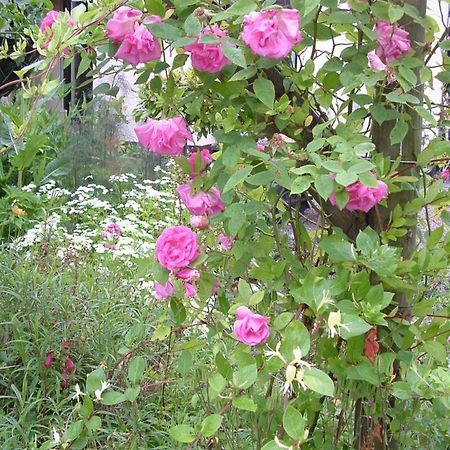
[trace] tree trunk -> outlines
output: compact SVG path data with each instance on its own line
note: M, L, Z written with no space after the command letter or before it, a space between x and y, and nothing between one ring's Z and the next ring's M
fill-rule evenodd
M406 162L417 161L417 154L421 151L422 137L422 119L412 107L406 111L412 119L408 122L408 130L404 140L400 144L390 145L390 134L397 121L384 122L381 126L374 121L372 131L372 140L376 147L377 151L382 153L392 160L400 157L402 162L398 170L403 170L409 175L416 175L414 165ZM388 225L392 212L396 205L402 206L417 197L418 186L413 190L398 192L389 195L387 208L380 208L368 214L369 223L373 229L380 231L385 230ZM421 25L412 21L409 17L405 17L401 25L407 30L415 52L415 56L423 61L424 57L423 45L425 36L424 29ZM382 418L379 422L379 427L383 430L382 441L376 439L372 440L375 450L398 450L398 444L390 432L387 418ZM416 225L410 227L406 235L398 239L396 245L401 248L403 258L410 259L416 244ZM399 312L406 318L410 316L410 306L406 293L398 292L395 298L399 308ZM405 0L405 4L414 6L423 18L426 13L427 0ZM419 103L423 103L423 86L420 80L420 66L415 72L418 79L417 86L410 92L419 99ZM361 436L361 433L369 433L365 427L360 427L359 435L355 442L355 448L360 449L357 443L368 442L369 435ZM362 410L355 408L355 426L365 420L360 415ZM391 397L388 400L388 409L395 405L395 398ZM394 361L394 367L395 375L398 376L398 361Z

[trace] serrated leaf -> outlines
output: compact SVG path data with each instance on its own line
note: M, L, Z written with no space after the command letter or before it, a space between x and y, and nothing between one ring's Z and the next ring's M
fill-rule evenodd
M226 43L221 44L221 48L224 55L226 57L234 64L240 67L246 68L247 66L245 56L241 48L226 42Z

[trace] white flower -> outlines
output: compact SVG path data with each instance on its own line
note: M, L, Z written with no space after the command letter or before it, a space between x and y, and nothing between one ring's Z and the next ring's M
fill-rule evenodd
M110 383L103 381L101 383L101 388L96 390L95 391L94 393L97 400L101 400L102 394L104 391L110 387Z
M56 444L60 444L61 440L60 434L57 431L55 427L52 428L53 436L53 442Z
M75 388L75 392L72 397L73 400L77 400L77 403L83 395L87 395L86 394L82 392L78 384L76 384Z

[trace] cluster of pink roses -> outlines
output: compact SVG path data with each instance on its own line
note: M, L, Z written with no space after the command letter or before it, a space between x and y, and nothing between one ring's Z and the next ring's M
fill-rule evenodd
M388 76L388 82L391 83L395 81L395 74L392 67L389 67L389 63L402 57L411 50L411 43L409 37L409 33L400 26L396 24L392 24L382 21L377 22L374 32L377 36L378 46L376 50L369 53L368 56L369 64L372 69L376 71L385 71Z
M181 280L185 289L185 295L188 297L194 297L197 293L195 282L199 279L200 275L196 269L189 267L200 254L200 250L195 233L185 226L174 226L166 229L159 237L156 243L155 256L159 263L171 272L172 276L176 279ZM174 296L175 288L171 280L167 280L164 284L154 283L155 298L159 300L165 299ZM218 281L215 280L211 295L215 294L219 286Z
M125 6L121 6L107 23L106 30L106 36L120 46L115 54L115 59L120 59L135 66L141 63L145 63L154 60L160 59L161 55L161 47L159 42L146 27L145 24L162 23L162 19L158 16L150 16L146 18L140 23L142 12L138 10Z
M349 199L345 207L348 211L360 211L367 212L378 203L388 196L388 187L383 181L377 180L377 187L369 187L358 181L346 187L347 192L349 196ZM330 203L334 206L336 205L336 197L334 193L329 196Z

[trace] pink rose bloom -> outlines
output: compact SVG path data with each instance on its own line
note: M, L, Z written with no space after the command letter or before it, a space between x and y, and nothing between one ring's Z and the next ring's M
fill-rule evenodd
M409 33L401 27L396 24L392 25L387 22L379 21L377 23L374 31L377 36L379 46L375 51L376 54L384 64L388 64L392 61L397 60L404 56L411 48L411 43L409 37Z
M68 11L64 12L60 11L50 10L44 18L41 23L40 28L41 33L45 33L47 29L52 29L52 28L54 24L59 18L61 14L65 14L67 22L68 22L69 26L73 27L75 24Z
M257 150L261 152L264 152L265 150L265 146L262 144L257 144Z
M139 19L143 15L141 11L131 8L127 6L122 6L116 10L112 18L107 22L106 29L106 37L112 40L113 42L118 43L122 42L128 34L133 34L134 30L135 24Z
M192 216L190 222L190 223L193 228L200 229L204 229L208 228L209 224L208 216L204 215L202 216Z
M375 71L383 71L387 74L388 84L391 84L396 81L395 70L391 67L385 65L377 55L374 50L367 55L370 68Z
M244 17L242 39L250 48L254 54L271 59L280 59L286 57L292 50L295 45L302 41L302 37L299 29L300 25L300 17L298 11L293 9L270 9L260 12L252 12Z
M362 211L367 213L370 209L385 198L387 197L388 193L387 185L383 182L378 180L376 188L369 187L358 181L346 187L349 197L348 203L346 204L345 208L350 211ZM331 194L329 199L331 204L334 206L336 205L336 199L335 194Z
M237 319L234 324L234 335L239 341L247 345L252 346L264 343L268 338L270 334L270 329L268 325L270 318L254 313L248 308L243 305L236 310L236 315Z
M186 267L191 263L199 256L200 252L196 236L190 229L184 226L174 226L168 228L162 232L156 242L156 258L162 266L170 270L178 270Z
M223 233L220 233L219 238L219 240L222 250L226 251L227 250L231 249L234 243L235 239L236 238L230 237L228 236Z
M450 177L450 169L448 168L447 168L442 171L441 176L445 181L448 181Z
M203 44L199 42L201 35L213 35L220 38L227 35L226 31L222 31L217 25L212 25L202 30L195 43L189 45L185 47L185 50L191 53L191 59L193 68L201 72L205 72L216 73L221 71L224 67L231 62L224 55L219 44Z
M191 193L191 187L188 183L178 186L177 191L183 203L189 211L192 214L196 216L204 216L202 215L212 216L216 215L223 211L225 207L221 199L221 193L218 188L214 187L207 193L200 191L196 193Z
M190 298L195 297L197 294L197 290L195 286L192 283L184 282L185 291L185 295Z
M197 155L200 154L200 167L199 171L200 173L204 171L209 163L213 161L211 154L208 149L204 149L199 152L192 152L187 159L188 162L192 169L191 176L191 178L194 178L200 174L196 172L196 165Z
M172 283L169 280L163 285L157 282L155 282L153 287L154 289L154 295L157 300L163 300L172 297L174 293L174 287Z
M385 70L386 66L375 52L376 51L371 51L373 52L369 52L367 56L368 58L370 68L375 71L381 71Z
M185 119L180 116L171 119L163 120L148 119L146 123L135 128L135 132L141 145L148 150L158 154L163 154L173 156L180 156L182 152L187 140L193 141L192 135L188 129Z
M187 281L194 281L199 279L200 275L197 269L186 268L182 269L175 273L175 277L182 280Z
M159 59L161 56L161 48L159 43L145 26L137 23L135 25L134 32L126 35L116 53L114 57L136 66L141 63L145 63L150 61Z
M48 29L52 30L54 23L59 19L61 14L64 14L68 25L71 27L74 27L75 23L67 10L65 12L52 10L47 13L47 14L42 21L40 27L41 34L45 34ZM50 35L47 41L44 43L44 47L47 49L53 37L53 31L50 31ZM64 49L64 54L66 54L70 51L68 49Z

